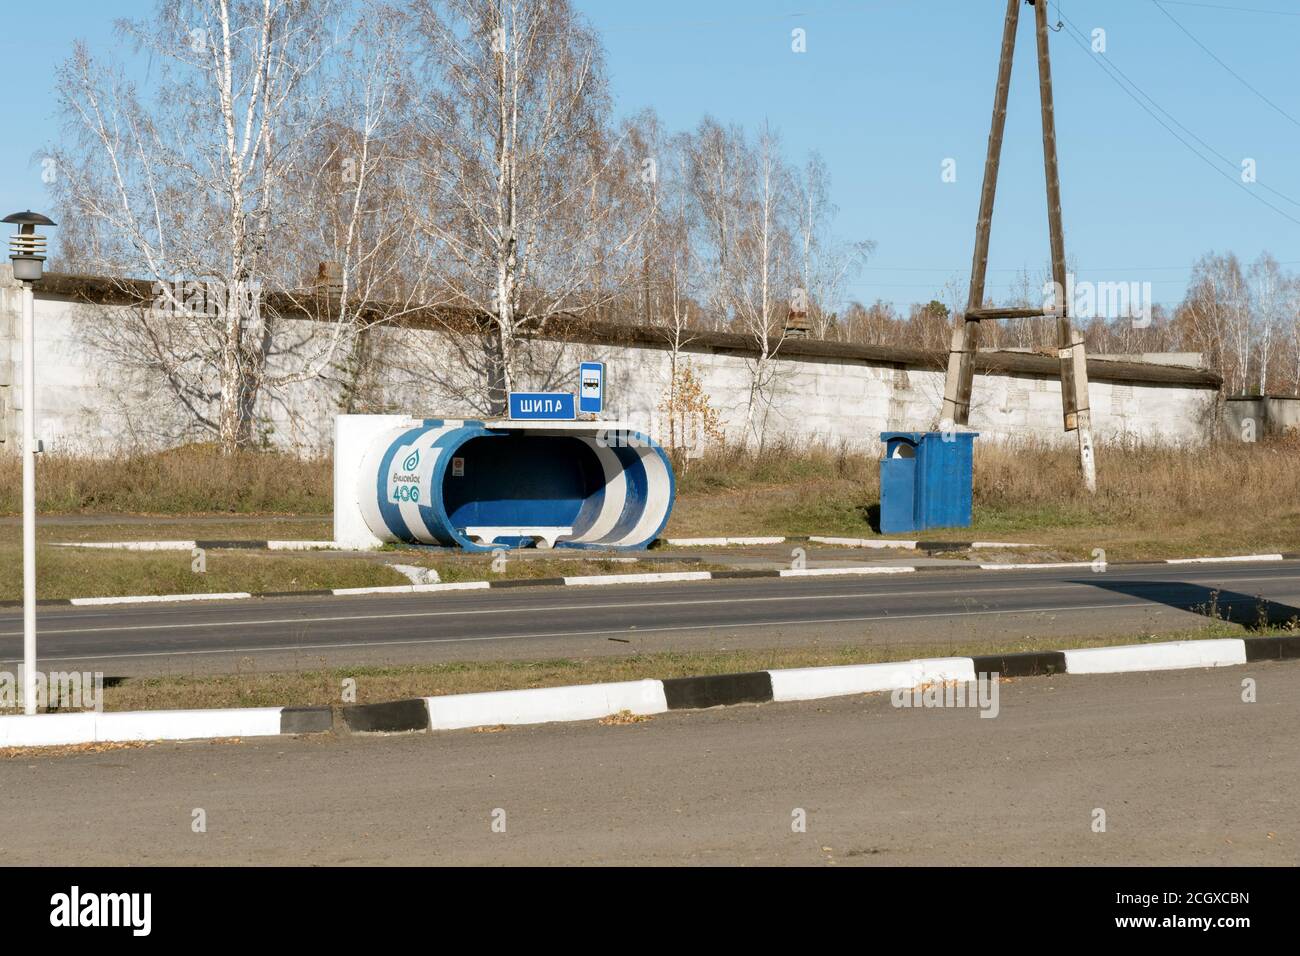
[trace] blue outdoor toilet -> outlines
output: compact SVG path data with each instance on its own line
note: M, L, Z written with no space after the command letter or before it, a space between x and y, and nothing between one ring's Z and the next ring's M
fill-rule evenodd
M972 519L972 455L975 432L885 432L880 435L885 450L880 469L880 529L882 533L908 532L940 527L968 527Z

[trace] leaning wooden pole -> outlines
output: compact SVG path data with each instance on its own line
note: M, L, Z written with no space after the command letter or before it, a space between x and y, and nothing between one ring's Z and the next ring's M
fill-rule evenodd
M979 343L979 320L969 314L983 306L991 226L1005 125L1010 82L1019 14L1020 0L1008 0L1005 18L999 67L982 187L966 314L955 318L940 422L944 428L968 424L973 383L974 359Z
M1069 312L1069 288L1064 240L1050 58L1046 0L1037 0L1035 11L1042 131L1048 213L1058 352L1060 360L1064 427L1077 433L1081 469L1085 486L1090 493L1096 490L1095 462L1091 428L1086 361L1082 336L1074 333Z

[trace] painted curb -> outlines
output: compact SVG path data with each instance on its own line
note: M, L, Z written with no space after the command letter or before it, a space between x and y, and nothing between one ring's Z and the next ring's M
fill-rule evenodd
M1038 545L1022 543L960 541L955 542L922 541L911 539L856 538L815 535L789 535L785 536L728 536L669 538L659 539L662 545L674 547L702 547L753 546L777 544L788 542L810 542L860 548L891 548L935 550L957 550L985 548L1030 548ZM339 547L332 540L200 539L172 540L95 542L53 542L59 547L138 551L211 549L216 550L310 550L355 551L359 549Z
M425 698L429 726L436 731L498 724L512 725L597 719L626 711L639 715L661 714L669 709L663 682L656 680L635 681L444 696Z
M122 604L155 603L169 603L175 601L186 601L209 600L215 601L249 599L254 596L249 592L227 592L225 593L213 593L170 595L154 595L78 598L68 599L68 603L73 606L102 606Z
M962 565L910 566L879 565L802 569L742 569L719 571L656 572L526 579L490 580L289 591L202 593L98 597L63 599L37 599L37 605L44 607L88 606L278 598L436 593L440 592L505 588L668 583L770 577L862 576L879 574L1074 569L1106 570L1120 567L1165 564L1197 564L1300 560L1298 553L1099 563L1095 562L990 563ZM0 600L0 609L22 607L21 600ZM949 549L952 543L941 543L943 549Z
M197 545L196 540L157 540L153 541L121 542L52 542L55 547L107 550L149 551L172 551L193 550Z
M571 576L560 579L565 586L598 586L616 584L642 584L710 580L715 572L699 571L697 572L655 572L623 575L605 575Z
M1300 636L1291 636L1287 635L1247 639L1245 643L1246 647L1246 658L1248 662L1275 660L1293 660L1300 659Z
M1159 644L1118 646L1065 651L1065 672L1072 674L1097 674L1227 666L1247 663L1245 639L1216 639L1218 640L1186 641Z
M783 569L779 571L779 576L784 578L795 577L807 577L886 574L911 573L916 571L916 567L908 566L865 566L867 567Z
M350 588L328 589L323 593L334 596L348 596L378 594L436 593L447 591L475 590L488 588L491 582L485 581L475 581L471 582L450 582Z
M913 688L927 683L953 681L970 682L976 680L972 658L938 658L876 664L770 670L774 701L810 700L839 696Z
M1185 558L1179 559L1166 559L1165 563L1172 564L1217 563L1264 561L1280 561L1285 559L1281 553L1273 554L1242 555L1238 556Z
M342 707L340 714L343 724L351 733L394 733L426 730L429 726L429 713L423 697L383 703L350 705Z
M843 547L887 550L892 549L932 551L945 551L1001 548L1016 549L1040 547L1030 543L993 542L989 541L934 541L914 539L865 538L818 535L809 535L801 537L789 537L765 543L779 543L783 541L805 541ZM760 542L756 539L669 539L669 544L680 542L719 544Z
M915 540L893 539L870 539L826 536L809 536L808 541L815 543L857 548L917 550L919 542Z
M1104 563L1084 562L1051 562L1049 563L1031 563L981 564L977 567L981 570L1027 570L1050 569L1077 569L1097 567L1104 569L1108 566Z
M1043 652L1023 652L976 656L972 658L975 673L984 675L995 673L1008 677L1045 676L1066 673L1066 659L1063 651L1045 651Z
M1260 638L1226 639L934 659L766 671L430 697L338 708L339 723L349 733L395 733L599 719L626 711L640 715L750 703L811 700L912 688L940 682L969 682L993 673L1009 677L1069 674L1104 674L1229 666L1261 661L1300 660L1300 634ZM20 715L0 717L0 747L31 747L117 741L187 740L332 732L335 712L331 707L270 708Z
M281 734L282 707L123 712L84 712L0 717L0 747L65 745L101 742L120 742L204 739L237 737L274 736Z
M698 709L747 703L760 703L773 701L773 685L770 671L667 679L661 681L668 709Z
M350 551L357 549L337 547L333 541L314 540L218 539L190 539L184 540L127 541L107 542L52 542L56 547L137 551L185 551L197 548L208 550L317 550Z
M751 537L716 537L672 538L662 539L667 546L683 547L780 544L788 539L784 536L753 536Z
M327 732L333 728L333 709L327 706L316 707L285 707L281 712L280 735L290 735Z

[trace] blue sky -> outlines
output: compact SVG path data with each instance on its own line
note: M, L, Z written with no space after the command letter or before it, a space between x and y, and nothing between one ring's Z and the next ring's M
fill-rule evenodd
M617 110L624 115L652 105L670 129L691 129L705 113L754 129L766 119L781 132L790 160L800 163L808 149L820 150L830 169L842 238L875 240L878 249L851 292L865 302L881 297L900 304L929 298L969 267L1003 14L1003 0L658 0L652 5L609 0L574 0L604 38ZM1067 251L1083 281L1153 281L1156 301L1177 302L1196 256L1231 249L1248 261L1265 249L1300 270L1300 105L1294 51L1300 38L1300 4L1293 0L1161 0L1062 0L1059 13L1085 35L1104 29L1106 53L1080 49L1068 28L1051 36ZM66 0L56 5L9 5L0 48L11 82L1 94L9 132L0 155L0 205L7 210L49 205L41 178L41 147L58 136L51 70L82 37L100 54L114 50L113 19L148 15L150 0ZM1048 256L1031 7L1023 7L990 258L990 296L1001 298L1017 270L1041 271ZM1095 60L1110 62L1191 133L1178 131L1210 161L1181 144L1114 83ZM1258 182L1240 183L1240 162L1255 160ZM806 30L807 53L791 52L793 28ZM956 160L957 182L942 182L942 163ZM1210 51L1203 50L1162 12L1162 7ZM32 78L20 94L11 79ZM1249 90L1210 54L1255 89Z

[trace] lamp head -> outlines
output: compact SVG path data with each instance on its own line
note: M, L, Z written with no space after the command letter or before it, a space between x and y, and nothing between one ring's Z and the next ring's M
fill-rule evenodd
M55 222L44 215L27 210L4 217L2 221L18 225L18 232L10 238L10 257L13 264L14 278L20 281L33 282L41 279L46 248L46 238L36 232L36 226L56 226Z

